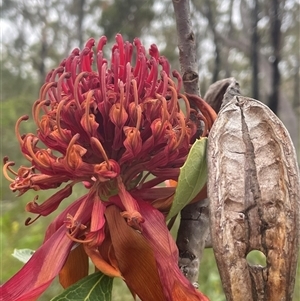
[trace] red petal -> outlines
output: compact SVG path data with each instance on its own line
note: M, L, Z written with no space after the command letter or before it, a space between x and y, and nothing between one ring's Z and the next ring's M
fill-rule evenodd
M141 156L142 144L142 139L140 133L140 132L137 128L133 127L124 126L124 128L123 129L126 137L123 143L124 146L126 150L119 161L120 166L121 165L130 161L131 160L139 158Z
M162 284L160 281L154 255L152 249L142 235L142 234L127 225L125 221L120 214L120 209L113 205L107 208L105 214L109 227L111 238L119 268L123 275L128 286L144 301L158 300L162 301L166 300L163 294Z
M119 191L118 197L119 197L126 211L127 211L130 213L137 211L139 211L139 208L138 203L126 189L122 181L121 177L118 177L117 179L118 183L118 187ZM110 198L113 199L113 198L114 197Z
M44 216L48 215L57 209L61 202L66 198L71 195L73 184L69 184L63 188L39 205L35 202L35 200L27 204L25 210L32 213L40 214Z
M168 197L174 194L175 190L175 187L160 187L156 186L156 187L147 188L143 189L134 189L130 191L131 195L135 198L140 198L144 200L152 202L152 201L156 201L158 199L163 199Z
M97 248L93 246L90 246L86 244L84 246L85 251L87 254L91 259L93 263L97 268L99 270L110 277L118 277L123 278L120 271L117 267L115 267L109 263L105 260L103 258L101 254Z
M46 231L44 242L50 238L61 226L65 226L65 222L68 214L75 216L81 207L83 203L86 203L86 199L90 196L87 194L78 199L68 206L65 210L60 213L48 227ZM84 224L90 219L91 215L92 206L88 206L88 207L83 208L82 213L79 217L82 223Z
M62 226L35 252L29 261L25 264L21 270L5 283L3 285L0 290L1 300L10 301L32 301L37 299L50 284L52 281L58 274L65 262L73 243L66 235L66 231L65 226Z
M194 287L184 276L181 272L178 266L178 251L175 243L167 228L164 217L159 211L140 199L139 201L140 211L145 219L143 226L143 235L147 240L154 252L158 268L161 281L163 285L164 291L168 301L208 301L208 298L194 288Z
M99 197L96 195L93 202L93 208L91 218L90 232L95 232L103 228L105 222L104 213L106 207L103 204Z
M70 286L78 281L88 275L88 268L89 270L88 262L88 258L84 250L82 245L80 245L70 252L68 257L64 265L59 274L59 281L63 288L66 288Z

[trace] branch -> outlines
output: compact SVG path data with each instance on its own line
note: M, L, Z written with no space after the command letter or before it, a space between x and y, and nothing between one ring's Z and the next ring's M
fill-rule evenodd
M206 199L186 206L181 212L181 219L178 232L177 243L179 251L179 266L186 277L195 287L198 287L199 266L205 246L205 241L209 231L208 199ZM196 49L195 36L192 30L190 14L189 0L173 0L177 30L179 54L179 57L185 92L192 94L200 95L199 83L198 82L199 78L197 70L198 70L196 55Z
M179 53L179 58L183 80L184 88L185 92L192 94L200 95L200 91L198 82L199 78L197 70L198 70L197 62L196 57L196 50L195 37L191 24L190 11L189 0L173 0L173 5L174 9L177 28L178 43Z

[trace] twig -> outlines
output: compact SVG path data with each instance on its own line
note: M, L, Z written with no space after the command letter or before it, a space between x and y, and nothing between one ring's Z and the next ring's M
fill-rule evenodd
M179 266L186 277L194 286L198 287L199 266L205 246L205 241L209 231L209 225L208 200L204 201L200 201L186 206L181 212L181 217L180 226L178 231L177 244L179 251ZM173 3L177 28L179 55L181 70L185 92L192 94L200 95L199 83L198 82L199 78L197 70L198 70L196 55L196 47L195 36L193 32L191 24L189 0L173 0ZM194 107L194 106L191 102L191 106Z
M185 92L192 94L200 95L199 83L198 82L199 78L197 70L198 69L196 57L196 49L195 36L191 26L190 9L189 0L173 0L173 5L174 9L177 28L178 43L179 53L179 58L183 80L184 88Z

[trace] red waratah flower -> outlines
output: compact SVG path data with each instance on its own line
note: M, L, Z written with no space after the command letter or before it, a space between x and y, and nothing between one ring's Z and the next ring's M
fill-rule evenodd
M19 135L20 121L27 120L27 116L20 117L16 125L16 131L22 152L32 166L28 167L21 166L16 173L11 167L14 163L5 158L4 174L11 181L10 188L21 195L30 189L38 191L65 186L42 203L37 203L37 198L27 204L26 210L44 217L58 208L59 204L71 194L74 185L83 183L88 191L55 218L48 228L42 245L20 271L1 287L1 300L11 301L36 300L59 273L62 286L67 287L88 274L88 256L99 270L110 276L123 278L129 288L143 300L208 300L205 296L195 289L182 274L177 265L178 251L165 223L165 215L170 207L174 188L156 186L168 179L178 180L179 169L184 163L192 143L196 137L199 126L204 120L206 134L216 115L198 96L180 94L181 78L177 72L173 72L177 83L171 79L169 62L160 55L156 46L151 46L148 58L140 41L136 38L133 45L126 41L118 34L112 52L110 64L104 57L102 49L106 42L106 37L101 37L94 52L95 39L90 39L83 50L76 49L56 69L49 73L40 91L39 99L33 104L33 117L38 128L36 134ZM192 99L202 112L190 108L188 98ZM81 263L74 265L71 257ZM130 64L135 56L135 64ZM184 113L180 108L184 104ZM191 121L190 112L194 115ZM33 223L28 219L27 224Z

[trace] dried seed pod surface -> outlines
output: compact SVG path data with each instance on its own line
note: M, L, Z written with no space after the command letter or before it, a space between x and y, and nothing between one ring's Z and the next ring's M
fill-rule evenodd
M277 301L292 300L292 295L295 279L299 241L299 202L300 194L299 173L295 150L289 135L283 124L268 107L256 100L241 96L234 96L221 110L209 136L208 153L208 195L210 199L210 218L212 242L222 281L227 300L242 301ZM259 250L265 254L267 262L266 267L249 265L246 259L247 254L253 250Z

